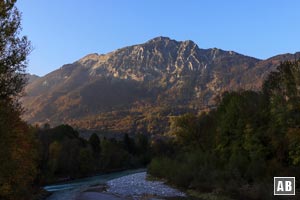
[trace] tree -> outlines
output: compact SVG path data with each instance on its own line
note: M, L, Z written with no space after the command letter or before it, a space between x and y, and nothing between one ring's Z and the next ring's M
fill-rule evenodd
M24 74L26 66L26 58L30 51L30 43L26 36L19 37L19 33L21 29L21 14L15 6L16 0L1 0L0 3L0 99L12 97L18 95L22 90L26 82Z
M211 114L207 114L203 113L199 116L190 113L174 118L171 122L171 134L176 136L176 139L181 145L194 147L199 147L203 152L210 144L210 137L212 130L214 126L213 117L212 119L213 112L209 113Z
M135 145L134 140L129 137L128 133L125 133L124 136L123 141L125 150L129 152L130 154L134 154L135 152Z
M272 72L268 77L264 83L263 88L264 93L269 99L271 116L274 123L274 125L283 127L291 127L295 128L300 126L300 60L296 61L287 61L282 63L277 67L277 71Z
M17 200L29 199L30 194L32 191L31 187L36 176L37 172L36 162L37 158L37 143L36 145L34 134L28 125L21 120L19 111L15 109L12 102L8 103L9 102L0 101L0 199L4 200L8 199L10 200L19 199Z
M291 164L299 166L300 158L299 141L300 129L300 60L295 61L287 61L283 62L278 66L276 71L272 72L265 81L263 86L263 90L269 101L270 128L269 134L272 135L272 141L277 160L284 165Z
M100 140L97 134L95 133L93 133L89 139L89 142L92 148L94 155L95 158L99 158L101 149L100 144Z
M49 146L49 167L51 174L55 174L56 172L59 168L59 158L61 153L62 147L62 145L57 141L52 142Z
M26 82L25 73L27 57L30 51L30 44L26 36L19 36L21 28L21 14L15 6L16 0L0 0L0 199L18 200L29 199L32 191L32 186L37 172L36 165L36 146L32 131L28 125L22 121L20 117L21 113L21 107L17 102L17 98L23 89Z
M92 150L89 148L81 148L79 152L79 166L80 174L86 175L94 171L95 169L93 154Z

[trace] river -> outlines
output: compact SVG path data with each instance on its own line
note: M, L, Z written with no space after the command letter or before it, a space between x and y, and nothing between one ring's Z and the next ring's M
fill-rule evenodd
M137 173L140 172L144 172L147 170L145 169L139 169L135 170L127 170L125 171L106 174L91 177L80 179L79 179L72 181L58 184L45 186L44 189L50 192L54 193L46 199L48 200L74 200L80 193L81 192L87 189L88 187L106 183L107 181L118 178L124 176Z

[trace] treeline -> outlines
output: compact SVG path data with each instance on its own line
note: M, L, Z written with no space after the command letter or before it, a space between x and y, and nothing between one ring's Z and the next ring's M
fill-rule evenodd
M39 184L43 184L58 181L64 181L70 179L92 175L97 173L108 172L132 168L145 167L150 161L150 143L147 135L140 134L133 138L129 137L128 134L124 134L124 138L120 140L103 138L100 139L95 133L87 140L80 138L78 132L68 125L61 125L54 128L47 128L39 129L37 133L39 144L39 177L38 175Z
M218 196L218 194L227 195L236 199L273 199L273 176L296 176L296 182L300 182L300 61L288 62L283 63L278 67L276 72L272 72L265 81L261 92L248 91L230 92L224 93L216 110L199 115L187 114L173 120L170 135L174 138L169 140L169 144L165 144L165 149L174 149L154 158L148 168L149 173L157 177L164 178L180 187Z

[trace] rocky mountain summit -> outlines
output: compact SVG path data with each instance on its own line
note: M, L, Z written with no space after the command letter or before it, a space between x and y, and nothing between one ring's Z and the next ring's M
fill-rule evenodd
M246 89L259 90L266 75L271 71L282 61L295 59L300 57L300 53L279 55L266 60L262 60L247 56L231 51L225 51L217 48L207 49L201 49L192 41L178 41L165 37L157 37L145 43L122 48L106 54L90 54L71 64L64 65L60 68L42 77L35 79L26 86L26 95L22 100L24 106L27 110L23 118L31 123L36 124L50 123L52 125L67 123L81 129L113 131L118 132L138 132L161 133L168 123L170 117L187 111L194 112L216 105L216 97L225 91L232 90Z

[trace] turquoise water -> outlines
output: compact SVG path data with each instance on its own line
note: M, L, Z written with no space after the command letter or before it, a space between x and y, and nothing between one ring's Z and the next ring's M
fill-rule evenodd
M106 174L80 179L64 183L57 184L45 186L44 189L48 191L53 193L49 198L48 196L47 200L70 200L75 199L75 198L80 192L85 190L86 189L90 186L92 186L105 183L110 180L124 176L135 173L142 172L146 171L146 169L138 169L136 170L127 170L125 171Z

